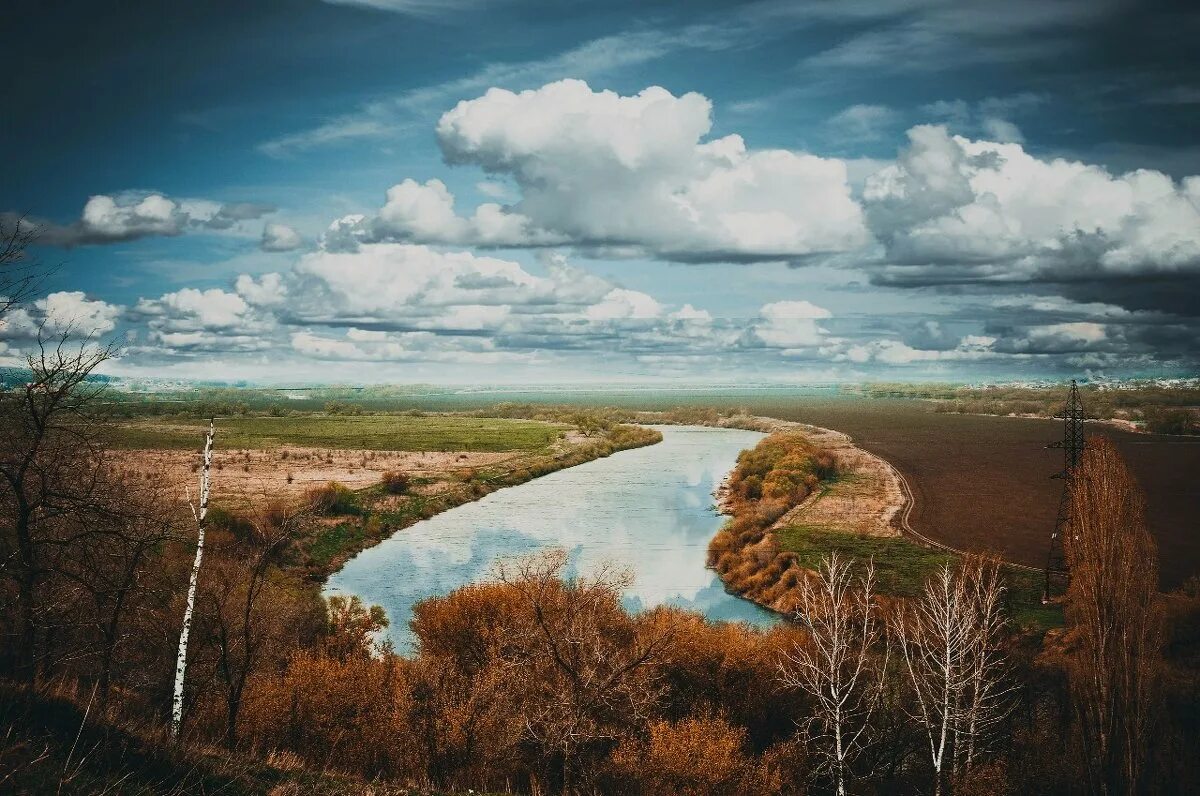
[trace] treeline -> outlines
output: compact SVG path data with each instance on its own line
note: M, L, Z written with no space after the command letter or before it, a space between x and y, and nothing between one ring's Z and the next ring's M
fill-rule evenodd
M1200 387L1166 387L1153 384L1134 384L1119 389L1105 386L1083 385L1079 388L1088 418L1104 420L1126 420L1140 424L1147 432L1167 434L1200 434ZM882 384L866 385L860 389L871 397L928 399L938 401L933 410L941 412L1001 415L1016 414L1051 418L1061 412L1067 396L1066 387L1045 388L1000 386L982 388L936 384Z

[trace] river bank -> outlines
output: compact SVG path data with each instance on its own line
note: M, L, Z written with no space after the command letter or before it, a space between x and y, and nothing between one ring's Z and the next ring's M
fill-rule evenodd
M705 567L708 542L725 519L713 510L712 496L742 450L755 446L762 434L743 430L664 425L651 430L662 432L662 443L563 470L436 515L358 555L329 579L325 594L357 595L365 603L382 605L392 620L389 637L402 651L411 643L407 624L415 603L494 577L496 563L556 548L568 552L572 574L588 575L603 571L622 573L624 608L635 613L663 604L699 612L709 619L766 624L777 620L757 605L728 594L717 575Z

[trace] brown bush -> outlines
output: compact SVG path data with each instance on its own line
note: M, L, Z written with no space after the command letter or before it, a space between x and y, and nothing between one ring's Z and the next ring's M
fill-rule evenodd
M358 512L357 497L351 488L337 482L329 482L323 485L310 488L305 492L305 498L312 511L322 514L331 515L353 514Z
M643 794L675 794L679 796L729 796L767 794L778 791L767 787L757 762L746 750L747 743L745 730L719 718L689 718L678 722L658 721L650 723L648 736L645 740L624 739L611 757L612 774L627 786L633 784L635 792Z
M394 471L387 471L383 474L381 482L385 492L395 495L403 494L407 492L410 484L410 480L407 474Z

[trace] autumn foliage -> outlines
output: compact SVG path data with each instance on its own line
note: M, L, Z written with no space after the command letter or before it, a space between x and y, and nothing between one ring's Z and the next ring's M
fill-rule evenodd
M729 590L786 613L793 610L799 598L798 585L804 576L793 553L781 551L771 527L793 508L804 502L822 483L838 476L837 461L832 453L814 446L801 432L776 432L763 440L754 448L742 452L726 484L725 503L733 518L711 540L708 550L708 565L716 570Z

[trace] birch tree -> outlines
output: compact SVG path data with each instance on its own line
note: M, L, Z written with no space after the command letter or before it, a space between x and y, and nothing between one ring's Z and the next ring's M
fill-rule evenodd
M969 601L967 620L970 624L968 659L966 678L966 698L963 703L962 741L956 748L961 747L964 770L970 771L982 755L991 751L998 727L1013 709L1015 685L1012 680L1011 666L1002 644L1007 620L1003 610L1004 586L999 563L996 559L979 556L968 556L960 563L960 578L967 584Z
M891 626L913 690L915 709L911 712L925 730L935 783L934 792L941 795L946 782L959 715L958 709L967 684L969 655L969 629L964 621L967 596L961 579L956 577L952 564L946 563L926 581L924 590L915 603L904 606L895 616Z
M210 419L210 426L206 435L199 486L198 504L191 503L189 493L189 502L197 527L197 547L191 571L184 615L178 648L172 708L171 738L178 739L182 721L184 689L189 636L195 603L198 580L203 558L205 534L205 518L207 514L210 492L210 477L213 442L215 434L215 419Z
M814 711L804 731L820 761L819 770L829 773L839 796L844 796L853 765L870 738L872 714L880 699L887 656L881 661L876 650L881 634L872 599L874 584L874 562L868 564L861 576L855 577L849 561L833 553L821 562L816 578L805 578L801 585L796 618L809 629L807 641L794 645L781 662L781 680L785 686L803 691L813 700Z
M915 601L899 608L890 626L911 686L914 706L910 713L923 727L934 777L934 793L941 794L953 776L974 766L979 755L985 750L996 726L1010 710L1007 660L1000 646L1005 621L1002 612L1003 587L997 562L970 556L957 564L945 563L926 582L924 590Z

